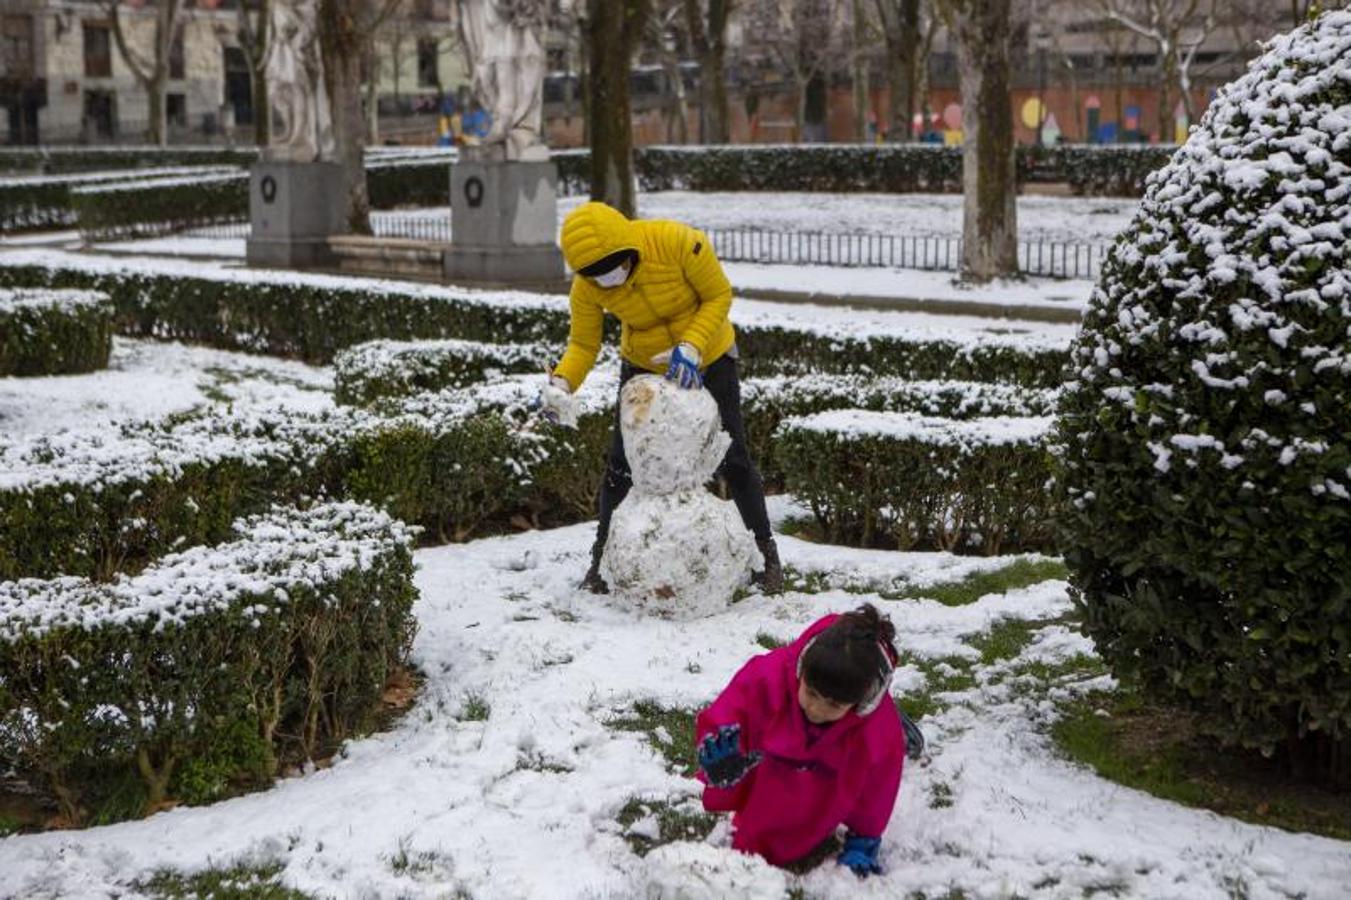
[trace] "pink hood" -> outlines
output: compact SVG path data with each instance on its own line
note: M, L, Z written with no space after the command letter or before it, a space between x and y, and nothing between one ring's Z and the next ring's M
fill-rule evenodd
M809 748L807 722L797 699L796 662L807 641L835 621L838 615L829 615L814 623L792 644L747 661L712 705L697 716L696 742L723 725L740 723L742 750L762 750L765 759L738 785L727 790L705 785L703 800L706 811L735 811L733 846L740 850L760 854L773 864L785 864L806 855L841 824L863 836L880 837L888 824L899 789L905 752L904 733L894 703L885 701L865 718L852 711L829 727Z

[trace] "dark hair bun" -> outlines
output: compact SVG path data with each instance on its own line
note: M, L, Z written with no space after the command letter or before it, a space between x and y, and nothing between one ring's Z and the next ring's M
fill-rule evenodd
M839 703L857 704L874 692L894 663L896 652L893 645L895 626L871 604L866 604L853 611L842 614L836 621L816 636L804 652L801 662L801 675L815 691Z

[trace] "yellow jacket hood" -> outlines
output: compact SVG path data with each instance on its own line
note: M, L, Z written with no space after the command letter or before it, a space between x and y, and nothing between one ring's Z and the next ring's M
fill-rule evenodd
M617 210L602 202L590 201L573 210L564 220L560 242L567 265L574 273L619 251L638 249L639 239L634 223Z

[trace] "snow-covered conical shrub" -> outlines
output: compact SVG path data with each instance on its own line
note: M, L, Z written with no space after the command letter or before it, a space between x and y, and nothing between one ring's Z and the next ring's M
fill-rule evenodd
M1151 176L1140 210L1110 252L1073 351L1058 431L1059 533L1087 630L1117 676L1192 708L1226 741L1271 751L1279 746L1314 748L1326 761L1346 752L1351 712L1351 250L1351 13L1338 11L1276 39L1240 79L1226 86L1169 164Z

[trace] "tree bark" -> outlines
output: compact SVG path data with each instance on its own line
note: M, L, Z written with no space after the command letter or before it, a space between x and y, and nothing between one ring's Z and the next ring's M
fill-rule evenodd
M706 20L699 0L685 0L685 10L692 43L700 65L701 142L711 144L726 144L729 140L729 115L725 71L726 37L728 21L735 5L734 0L708 0Z
M324 66L324 79L329 98L337 161L342 168L348 227L353 234L371 234L370 208L364 163L366 124L363 116L361 94L361 61L364 39L360 25L359 8L363 0L320 0L320 41Z
M246 4L240 3L237 9L237 37L249 69L252 100L254 112L254 141L257 146L265 147L270 143L271 123L271 113L266 70L266 65L272 40L270 11L272 0L259 0L254 15L257 21L252 20Z
M887 130L889 141L908 141L911 137L911 124L915 110L918 83L920 79L919 64L919 47L921 38L919 26L920 0L876 0L886 44L889 99Z
M864 0L853 0L853 23L854 29L852 53L852 70L854 117L854 135L856 142L862 143L866 141L869 109L869 99L870 91L868 67L864 51L867 42L866 15L864 11Z
M962 278L977 283L1018 274L1016 251L1016 192L1012 105L1010 98L1010 0L945 0L948 24L957 43L963 131L963 189L964 197Z
M255 69L251 68L251 83L254 111L254 142L259 147L265 147L270 144L271 120L270 98L265 66Z
M642 34L649 7L649 0L588 0L587 37L590 58L589 75L589 122L591 154L591 199L607 203L631 218L636 216L636 188L634 180L632 149L632 119L629 86L630 65Z

